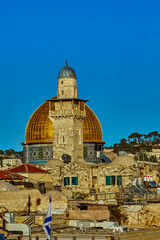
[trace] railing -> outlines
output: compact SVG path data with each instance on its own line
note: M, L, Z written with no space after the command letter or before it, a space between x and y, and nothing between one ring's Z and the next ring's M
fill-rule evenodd
M114 233L110 234L97 234L99 233L93 234L84 233L78 234L53 234L51 238L51 240L120 240L126 240L130 239L135 240L160 240L160 229L156 229L150 228L151 229L144 228L146 229L135 229L137 230L132 229L131 228L129 232L122 232L118 231ZM7 240L46 240L46 237L47 236L38 234L33 236L33 235L29 237L23 236L18 235L12 236L7 237Z
M110 240L114 239L113 236L105 235L101 236L103 235L96 236L83 234L82 235L78 235L66 236L62 235L64 236L53 236L52 235L51 240L83 240L81 239L86 240ZM29 236L31 237L17 236L14 237L10 236L12 237L7 237L7 240L46 240L46 236Z
M69 109L65 109L67 110L59 110L51 111L50 109L49 114L49 116L64 116L68 115L66 116L70 115L68 116L73 115L78 115L85 116L86 114L86 112L84 111L78 110L80 109L75 110Z

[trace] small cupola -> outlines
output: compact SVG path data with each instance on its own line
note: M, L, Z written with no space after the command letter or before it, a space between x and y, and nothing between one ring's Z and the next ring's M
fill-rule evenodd
M69 66L68 67L67 61L66 59L66 64L59 72L58 78L76 78L76 74L74 70L74 69Z

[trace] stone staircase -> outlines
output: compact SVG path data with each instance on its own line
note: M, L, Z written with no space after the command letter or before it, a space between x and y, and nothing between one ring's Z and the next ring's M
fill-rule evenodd
M30 216L21 223L23 223L29 225L27 226L32 226L34 224L35 220L35 219L34 215L32 215Z

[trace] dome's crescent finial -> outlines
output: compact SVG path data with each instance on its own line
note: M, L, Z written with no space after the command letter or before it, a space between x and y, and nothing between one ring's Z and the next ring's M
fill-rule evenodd
M68 65L67 62L67 58L66 61L66 65Z

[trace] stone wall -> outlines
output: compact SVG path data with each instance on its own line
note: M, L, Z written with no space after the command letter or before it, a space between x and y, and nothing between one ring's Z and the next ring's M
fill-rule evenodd
M77 98L77 89L76 78L58 78L57 96L57 98Z
M49 173L21 173L21 175L25 177L31 181L31 182L33 181L40 182L42 183L43 181L43 183L47 182L51 182L51 174Z
M86 115L85 107L85 103L81 102L78 100L73 100L67 101L63 100L65 101L59 101L51 102L50 104L54 104L55 108L55 110L49 111L49 117L53 124L53 159L58 160L62 160L62 156L63 154L67 154L71 156L71 161L74 161L78 159L83 159L83 121ZM81 104L83 104L85 108L81 108Z
M56 165L56 167L52 166L51 174L53 183L53 186L57 186L61 187L62 192L72 197L77 193L80 193L85 195L89 195L91 190L94 189L97 193L100 192L116 192L119 190L119 186L117 186L117 182L113 185L106 185L106 176L122 176L122 185L125 186L131 186L132 172L131 168L130 167L126 167L120 166L110 167L109 164L98 164L84 163L84 161L80 163L74 163L64 164L61 162L60 166ZM78 177L78 185L72 185L71 183L72 177ZM70 180L70 184L65 186L64 185L64 178L69 176ZM54 165L54 161L53 159L53 163Z
M27 212L29 195L30 195L31 203L30 211L33 212L42 211L46 211L48 207L49 201L49 194L51 195L52 201L52 210L57 209L67 209L67 198L60 192L56 191L52 191L48 194L43 195L36 189L32 190L24 190L16 191L0 192L0 213L9 212L19 213L22 212Z
M122 208L122 210L127 216L127 224L129 227L133 227L135 228L139 227L140 223L140 219L139 217L141 209L142 211L143 205L124 205L120 207Z
M72 197L77 193L80 193L85 195L90 194L91 190L95 190L97 194L98 193L107 192L119 192L118 179L117 181L119 175L122 180L122 184L119 184L125 187L131 187L132 181L133 176L138 177L143 177L143 173L140 173L138 168L132 158L128 156L115 157L117 158L111 163L101 163L97 164L93 163L89 163L84 160L66 164L63 163L63 161L59 161L59 165L55 164L56 161L52 160L52 165L50 165L53 184L53 186L59 186L64 193ZM159 181L159 178L157 166L153 166L152 173L154 178L153 180ZM115 184L107 184L106 176L115 177ZM78 185L71 184L72 177L78 177ZM70 184L64 186L64 178L70 178ZM145 168L145 171L149 170L151 166L147 165Z
M105 220L109 221L110 217L110 213L109 210L104 210L106 211L102 210L69 210L68 213L68 219L75 220L83 220L96 221L94 220L101 221Z
M117 238L114 239L117 239L126 240L130 239L135 240L160 240L160 230L158 229L144 229L144 230L127 232L121 233L120 234L120 238L118 238L118 234L117 233Z
M142 227L146 226L149 227L160 227L160 203L154 203L156 204L152 203L154 204L150 204L144 207L141 211L139 215L140 226Z

